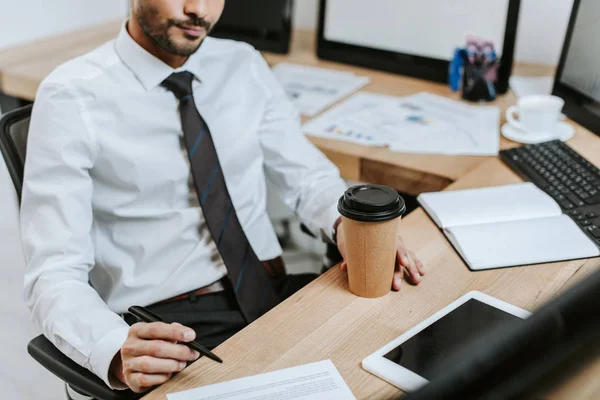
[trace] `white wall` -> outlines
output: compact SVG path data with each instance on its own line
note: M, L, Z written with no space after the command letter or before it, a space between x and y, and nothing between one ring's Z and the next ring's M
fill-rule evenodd
M561 51L571 9L573 4L573 0L522 0L517 40L515 59L518 61L553 65L557 64ZM317 27L318 9L319 0L295 0L294 27L313 29Z
M75 30L107 21L126 17L129 0L0 0L0 49L16 45L20 43L31 41L45 36Z

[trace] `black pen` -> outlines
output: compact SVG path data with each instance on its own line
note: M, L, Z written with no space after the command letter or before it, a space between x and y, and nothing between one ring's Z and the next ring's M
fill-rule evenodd
M162 318L153 312L144 307L138 306L133 306L128 309L129 314L130 313L143 322L149 323L156 322L165 322ZM223 363L223 360L217 356L205 347L195 341L190 342L179 342L182 344L219 363Z

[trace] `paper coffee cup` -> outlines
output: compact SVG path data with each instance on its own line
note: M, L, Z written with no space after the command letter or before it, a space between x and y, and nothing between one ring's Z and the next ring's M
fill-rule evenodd
M345 239L346 259L348 270L349 285L351 292L361 297L374 298L383 296L391 290L396 261L398 228L399 222L406 209L405 202L394 189L385 186L373 185L359 185L348 189L340 199L337 207L342 217L342 227Z

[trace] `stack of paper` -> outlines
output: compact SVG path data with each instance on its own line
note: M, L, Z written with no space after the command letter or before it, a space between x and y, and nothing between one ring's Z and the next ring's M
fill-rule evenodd
M500 113L498 107L470 105L428 93L421 93L405 98L363 93L359 93L303 126L304 132L311 135L347 141L369 146L389 146L392 151L412 153L426 153L460 155L496 155L499 150L499 135Z
M356 75L350 72L298 65L286 63L280 63L272 68L273 73L285 89L288 95L301 114L313 117L329 106L354 92L369 83L369 78Z

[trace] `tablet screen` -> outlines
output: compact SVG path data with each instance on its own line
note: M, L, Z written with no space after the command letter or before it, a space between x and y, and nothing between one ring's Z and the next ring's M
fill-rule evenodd
M433 378L432 373L439 364L444 362L451 355L462 347L471 343L473 339L502 324L516 320L520 320L521 318L474 299L470 299L466 302L412 337L388 353L384 357L391 361L408 369L428 380Z

